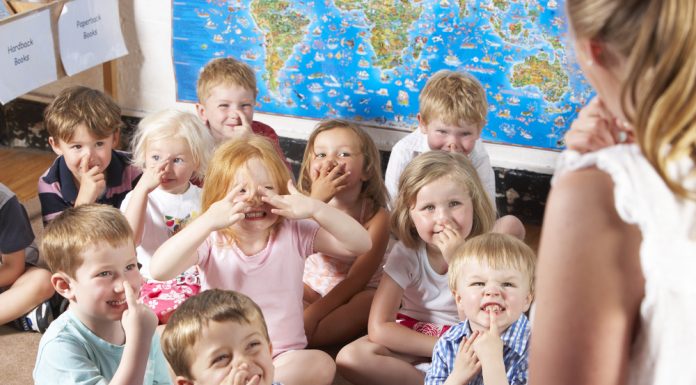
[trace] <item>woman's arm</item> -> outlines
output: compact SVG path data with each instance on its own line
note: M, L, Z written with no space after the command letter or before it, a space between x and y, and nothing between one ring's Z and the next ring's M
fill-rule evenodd
M242 202L234 203L233 199L242 187L236 186L223 199L211 205L209 209L160 246L153 255L150 265L150 273L154 279L162 281L172 279L193 265L197 263L197 249L213 231L230 226L244 217L243 211L246 204Z
M621 384L625 382L630 345L635 334L640 303L642 299L644 282L639 262L640 233L637 228L622 221L616 213L613 195L613 183L608 175L596 169L587 169L570 173L560 178L554 187L548 200L540 247L536 289L536 309L530 355L530 382L537 385L554 384L576 385L585 384Z
M402 301L403 290L388 274L384 274L375 294L370 312L368 324L368 337L370 341L382 345L395 352L422 357L430 357L438 338L425 335L400 325L395 322L397 312Z
M314 324L314 326L329 313L338 307L348 302L351 298L364 289L382 262L389 239L389 213L384 209L380 209L365 226L370 236L373 247L366 253L357 257L344 280L339 283L323 297L308 306L305 310L305 323Z

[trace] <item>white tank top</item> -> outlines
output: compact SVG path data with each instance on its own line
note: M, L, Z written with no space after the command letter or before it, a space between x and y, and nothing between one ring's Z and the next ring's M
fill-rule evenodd
M645 295L640 306L640 326L630 354L629 365L629 384L664 385L696 384L696 362L693 355L696 344L696 202L677 199L642 155L637 145L619 145L593 153L581 155L568 150L562 154L557 165L556 176L574 170L594 166L608 174L613 180L616 211L624 222L638 226L642 235L642 243L640 249L640 261L645 280ZM672 167L673 175L681 176L686 188L694 188L694 176L686 182L686 174L695 168L693 162L687 159L677 167Z

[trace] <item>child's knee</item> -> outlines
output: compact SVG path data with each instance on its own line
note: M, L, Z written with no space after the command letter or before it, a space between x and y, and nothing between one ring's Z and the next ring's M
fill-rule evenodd
M498 233L506 234L511 235L519 239L524 240L526 234L526 230L522 222L516 217L512 215L505 215L497 220L492 231Z
M366 358L367 354L361 347L361 338L343 347L339 352L336 357L336 366L339 371L356 367L360 365L361 360Z

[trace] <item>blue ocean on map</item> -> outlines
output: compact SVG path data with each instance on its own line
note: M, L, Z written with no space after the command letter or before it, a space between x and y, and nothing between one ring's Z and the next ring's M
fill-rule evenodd
M594 94L570 54L563 0L434 0L385 2L381 0L327 1L267 0L238 1L192 0L173 2L173 51L178 101L196 102L196 79L204 64L215 57L233 57L248 63L256 72L259 91L256 108L259 112L316 119L343 118L357 121L363 125L410 132L417 126L418 94L430 75L441 69L468 71L479 79L486 89L489 105L488 122L482 134L483 139L493 142L558 150L563 147L563 135L580 109Z

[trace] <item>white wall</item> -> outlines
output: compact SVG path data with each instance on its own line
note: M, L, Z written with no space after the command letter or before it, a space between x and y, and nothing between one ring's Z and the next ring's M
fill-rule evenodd
M171 0L120 0L120 10L123 32L129 54L117 61L117 73L118 79L117 100L126 115L139 116L165 108L174 107L194 112L194 105L176 102L174 71L172 61L171 26ZM553 151L485 143L494 166L512 169L521 169L548 174L552 173L557 153ZM97 67L72 77L62 79L57 82L39 89L26 96L28 98L47 102L60 90L71 85L78 84L103 89L102 73L101 68ZM280 136L301 139L306 139L317 121L256 113L255 119L271 125ZM394 130L374 129L373 139L382 150L389 150L394 143L406 133Z

